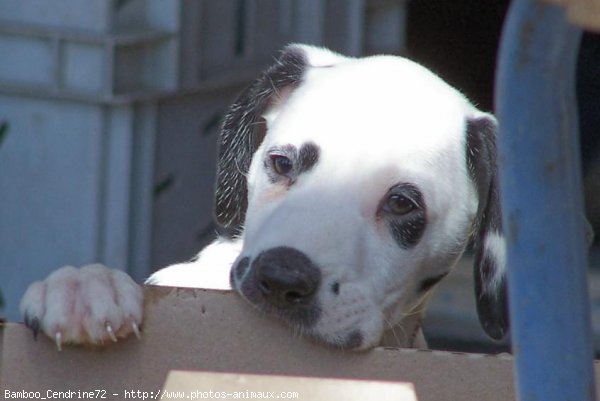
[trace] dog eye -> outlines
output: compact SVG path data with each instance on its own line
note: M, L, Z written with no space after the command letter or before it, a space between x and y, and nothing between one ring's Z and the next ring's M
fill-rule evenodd
M388 197L387 201L384 206L384 210L389 213L397 215L405 215L418 208L415 202L409 198L403 195L399 194L393 194Z
M273 168L276 173L280 175L288 175L293 168L293 164L291 160L287 157L282 155L271 155L270 157Z

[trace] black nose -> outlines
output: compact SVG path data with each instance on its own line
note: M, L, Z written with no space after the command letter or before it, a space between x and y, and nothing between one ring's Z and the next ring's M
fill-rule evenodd
M262 252L253 262L256 273L256 284L264 299L275 306L281 308L291 308L309 304L319 286L321 278L320 271L305 254L295 249L286 247L278 247Z

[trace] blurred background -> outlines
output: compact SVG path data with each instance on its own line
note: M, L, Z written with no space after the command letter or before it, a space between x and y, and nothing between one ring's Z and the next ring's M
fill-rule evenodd
M239 92L271 62L279 49L292 41L325 46L347 55L358 56L381 53L407 55L426 65L462 91L483 110L492 110L495 59L499 36L509 1L437 0L0 0L0 289L3 299L0 316L18 321L17 304L27 285L61 266L100 262L129 272L139 283L157 268L189 259L215 237L212 212L216 141L223 113ZM437 291L426 322L426 331L433 348L493 351L506 349L506 344L490 343L479 327L475 312L469 255ZM583 62L581 96L589 98L588 131L598 133L600 75L598 41L590 36L584 57L597 63ZM584 151L588 176L595 177L596 135L585 136Z

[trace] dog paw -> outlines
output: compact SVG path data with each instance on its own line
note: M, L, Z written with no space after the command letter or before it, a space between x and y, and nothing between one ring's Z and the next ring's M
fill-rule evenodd
M69 266L63 267L50 274L45 280L31 284L24 294L20 304L20 311L26 324L33 332L35 338L39 332L43 332L55 341L58 349L61 350L63 344L102 344L109 341L116 342L118 337L124 337L132 332L139 337L139 330L142 320L143 298L142 289L124 272L97 264L85 266L79 269Z

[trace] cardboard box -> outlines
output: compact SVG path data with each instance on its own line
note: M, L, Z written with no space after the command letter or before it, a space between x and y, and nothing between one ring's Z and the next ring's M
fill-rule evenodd
M411 383L419 401L496 401L514 400L512 357L453 353L410 349L379 348L362 352L346 352L329 348L306 339L301 339L289 328L278 321L263 315L230 291L148 287L145 294L146 312L141 341L133 337L100 348L66 347L59 353L53 342L43 336L34 341L30 331L19 324L5 324L0 332L1 342L0 390L3 398L19 395L61 396L65 399L84 398L82 392L97 392L110 400L155 398L163 388L168 373L173 370L195 370L200 371L386 381Z

